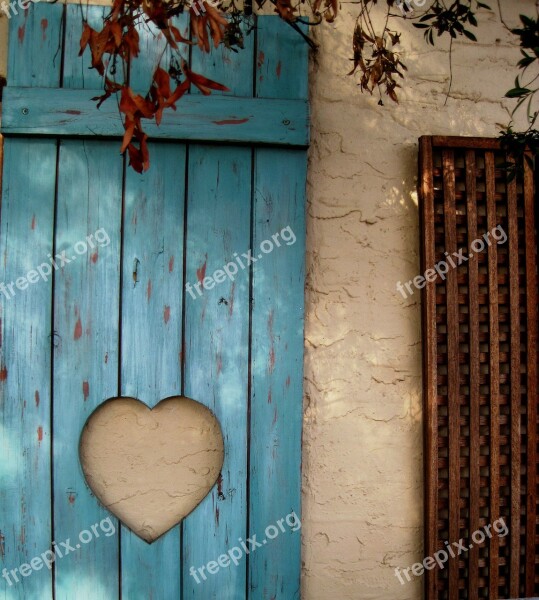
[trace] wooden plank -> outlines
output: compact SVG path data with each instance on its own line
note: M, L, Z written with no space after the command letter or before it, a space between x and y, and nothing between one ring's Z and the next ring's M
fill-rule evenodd
M242 599L246 583L245 559L236 566L232 564L212 575L206 571L196 579L190 572L191 567L198 569L217 558L246 539L247 499L246 493L248 352L249 342L249 272L239 266L237 274L213 286L210 280L206 280L211 289L201 289L201 283L229 263L233 265L250 248L251 150L247 148L223 149L217 146L196 145L189 148L187 226L185 317L185 395L206 405L216 414L222 428L225 446L225 459L219 483L184 522L183 547L183 599L221 600L227 592Z
M539 401L537 355L538 337L537 254L536 223L537 216L534 211L535 194L532 168L524 160L524 211L526 278L527 361L527 375L526 379L527 401L527 466L526 523L525 582L526 596L533 596L537 591L536 579L537 573L536 561L537 527L537 466L538 458L537 449L538 439L537 435L538 419L537 409Z
M43 140L30 145L26 140L6 140L0 238L0 283L9 287L0 289L0 389L1 422L0 449L0 543L2 549L2 568L15 569L49 549L52 537L51 520L50 446L51 442L51 390L50 377L52 281L50 277L23 284L26 288L13 287L13 283L43 263L49 263L48 256L52 251L56 170L56 142ZM4 578L0 582L0 599L52 597L52 572L45 568L27 577L10 578L11 586Z
M473 137L449 136L432 136L432 143L433 147L450 148L459 148L481 150L479 149L490 150L497 150L501 148L500 140L495 138Z
M423 410L425 481L425 556L432 556L437 549L438 491L438 467L437 463L438 445L437 400L437 354L436 331L436 282L427 282L422 294L422 325L424 345L423 360ZM421 248L421 265L422 272L436 264L435 247L432 139L428 137L421 137L420 141L419 172L419 192L422 241ZM437 596L437 570L427 570L425 577L425 592L428 600L435 600Z
M123 224L123 257L121 335L121 396L134 397L152 407L165 398L181 394L182 295L183 266L184 202L186 151L183 145L157 144L149 148L157 167L140 176L129 168L125 186L125 212ZM174 528L150 546L126 528L121 529L121 556L122 598L181 598L180 540L180 527Z
M44 263L53 249L53 237L56 173L56 141L42 140L29 144L27 140L4 140L4 149L0 227L0 282L2 286L0 293L0 456L0 553L2 568L15 569L50 549L52 536L51 476L51 358L52 280L47 275L43 279L19 280L19 289L16 282ZM8 77L11 84L29 86L57 86L60 79L60 61L53 60L62 36L62 6L36 6L34 11L21 11L10 19ZM30 598L52 597L52 571L45 567L25 578L19 573L0 580L0 597L6 600Z
M191 67L195 72L200 73L228 87L230 92L213 91L211 95L223 95L247 98L252 98L254 87L253 80L255 31L247 35L247 29L244 24L244 48L234 51L221 44L217 49L213 48L210 53L205 53L196 46L192 48ZM191 86L191 94L201 94L195 86Z
M176 111L165 111L161 127L152 122L144 123L144 128L150 138L168 140L214 141L225 143L251 143L290 146L306 146L309 142L309 127L308 106L306 100L258 99L213 95L208 97L192 94L183 97L178 103ZM2 129L4 135L25 135L107 137L122 137L124 132L117 105L114 101L105 102L98 111L91 98L102 94L102 90L34 89L6 87L4 91Z
M480 358L479 325L479 305L478 260L476 256L468 262L468 290L469 364L470 374L469 386L470 434L469 441L470 461L469 470L470 478L469 487L470 495L469 506L468 543L472 544L471 535L480 529L480 416L479 408L480 404ZM476 195L477 191L476 172L476 156L474 150L468 150L465 155L466 167L466 188L467 240L468 254L470 254L472 243L478 238L477 227L477 208ZM468 598L475 598L479 592L479 548L475 542L469 550L468 561Z
M79 58L80 43L83 27L83 19L87 21L90 26L97 30L103 29L103 16L110 10L104 6L91 6L82 4L66 4L66 29L64 54L66 58L63 70L63 88L98 89L102 91L97 95L102 95L103 79L96 69L91 69L91 54L88 48ZM117 108L117 104L112 99L111 103ZM32 118L35 118L35 113Z
M33 10L19 11L18 15L14 15L10 18L8 44L8 85L29 88L56 88L59 84L64 30L63 25L63 17L64 7L59 4L52 5L45 3L31 5Z
M118 329L119 267L122 183L122 160L111 161L115 143L64 141L61 145L59 159L61 166L59 177L56 240L56 252L65 251L68 259L76 258L57 272L55 282L54 324L55 330L54 373L54 508L55 540L76 539L81 532L111 515L98 504L84 481L78 458L79 437L86 420L99 404L118 393ZM56 598L60 600L77 597L109 600L118 594L118 536L101 536L56 563ZM111 243L77 256L75 245L102 228Z
M54 325L57 336L54 351L54 401L53 480L55 539L76 538L80 532L111 516L98 502L85 482L80 466L78 448L80 434L88 417L105 400L119 393L119 325L120 263L123 159L117 154L117 146L113 142L74 140L60 142L56 232L55 247L58 252L65 251L68 257L74 256L75 244L102 228L110 242L107 246L92 248L57 272L55 283L54 306ZM95 539L56 564L55 600L77 597L89 597L109 600L118 596L120 584L118 522L113 518L117 535ZM76 37L66 36L63 85L83 88L94 84L95 78L85 70L78 68L80 60L75 51ZM75 32L80 25L80 7L73 6L66 14L66 31ZM103 7L90 7L87 12L95 25Z
M520 594L519 586L520 574L520 535L521 481L521 363L520 355L521 349L519 263L519 245L517 191L516 178L507 183L507 194L509 272L510 356L510 399L511 429L511 481L510 492L511 496L510 517L510 550L509 589L511 598L518 598Z
M186 149L184 145L152 144L150 150L155 167L140 176L131 169L127 170L123 227L122 305L121 396L135 397L153 407L164 398L182 394L181 369L182 320L183 300L182 288L183 274L184 197L185 187ZM170 531L150 546L125 527L121 527L121 580L122 598L181 598L181 525ZM164 35L148 25L139 28L140 46L146 50L131 64L130 81L133 88L146 93L164 48ZM177 23L184 34L188 19L182 18L183 26Z
M300 597L301 545L300 525L301 513L301 441L303 410L303 365L305 206L306 157L304 152L260 148L255 150L253 223L253 254L264 257L253 264L252 313L250 435L249 531L268 543L248 557L248 596L250 600L259 599L292 600ZM306 98L304 75L307 62L307 46L300 36L280 20L260 18L258 22L256 57L256 97ZM276 527L280 520L279 534L270 540L265 528ZM292 512L299 521L292 527L282 520L286 518L292 523Z
M459 352L459 316L457 270L450 267L446 277L447 344L448 400L449 422L448 420L449 437L449 539L450 543L460 540L459 522L460 518L459 510L460 494L460 421L459 384L459 361L455 359ZM451 258L457 250L456 215L454 150L443 150L442 155L444 191L445 249ZM459 586L458 560L449 560L449 600L458 600Z
M499 328L498 289L497 275L498 271L497 260L497 244L491 244L488 248L488 279L489 301L489 362L490 412L489 416L490 426L490 459L489 463L490 501L489 522L494 523L499 517L500 489L499 473L500 469L500 426L499 422L500 410L499 406L500 400ZM487 212L487 223L488 231L492 231L496 227L497 223L495 192L495 172L494 153L488 150L485 154L485 169ZM499 594L499 537L495 535L490 538L489 545L489 598L497 598Z

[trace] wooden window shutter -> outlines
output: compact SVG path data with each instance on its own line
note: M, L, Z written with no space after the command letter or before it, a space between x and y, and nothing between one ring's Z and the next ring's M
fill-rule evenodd
M508 160L496 139L428 136L420 139L419 175L422 273L442 261L458 263L458 250L467 259L426 285L422 291L425 476L425 557L461 539L466 550L448 560L443 567L425 571L426 599L517 598L539 596L538 391L537 345L538 309L537 245L537 213L533 168L525 163L523 176L509 181L502 164ZM502 534L501 518L509 530L505 536L492 532L483 543L474 543L473 534L496 522ZM496 228L497 242L491 234L487 245L484 236ZM503 242L502 229L508 238Z

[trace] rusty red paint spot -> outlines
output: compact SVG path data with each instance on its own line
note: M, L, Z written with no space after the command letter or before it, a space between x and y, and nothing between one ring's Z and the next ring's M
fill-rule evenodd
M89 394L89 385L88 381L83 381L82 385L83 397L84 395L84 400L85 402L88 398Z
M271 346L269 357L269 371L271 374L274 370L275 366L275 350L273 346L273 345Z
M275 425L277 421L277 407L275 407L274 411L274 415L272 423L272 425Z
M151 280L148 280L147 289L147 294L146 292L147 298L147 299L149 302L151 297L152 291L152 284Z
M18 28L18 39L21 44L23 43L25 35L25 25L23 25Z
M220 353L217 357L217 375L219 375L221 373L222 369L222 357Z
M137 214L136 211L133 215L132 219L132 223L135 227L137 224Z
M216 507L215 512L216 524L219 525L219 522L220 512L218 507Z
M286 380L285 384L287 388L290 386L291 380L290 376L289 374Z
M33 215L31 223L31 229L35 231L36 221L35 215Z
M280 78L281 74L282 65L281 61L279 61L276 67L276 75L278 79Z
M42 38L44 42L46 39L46 33L48 26L48 21L45 17L41 20Z
M269 313L268 322L268 332L271 344L269 356L269 362L268 367L269 373L273 373L275 366L275 354L274 343L273 324L274 314L273 310Z
M207 261L207 256L206 254L206 259L202 266L198 269L197 270L197 278L200 283L202 283L206 275Z
M91 256L91 260L93 264L97 263L98 259L98 251L96 250Z
M38 438L38 442L41 442L43 439L43 429L40 425L40 427L38 427L37 432Z
M38 390L36 390L35 393L35 403L36 407L38 407L40 403L40 395Z
M172 273L174 268L174 256L171 256L169 260L168 269L170 273Z
M163 316L165 324L167 324L170 318L170 306L165 306L164 309L164 316Z
M213 121L213 123L219 126L226 125L236 125L243 124L249 121L249 118L244 118L242 119L228 119L217 121Z
M231 294L229 302L229 316L231 317L233 313L234 302L235 296L235 282L233 282L231 289Z
M0 381L6 381L8 375L8 371L6 367L4 366L0 371Z
M25 527L23 526L21 527L20 540L21 544L25 544L25 538L26 540L25 533Z
M222 474L220 473L217 481L218 487L218 499L220 500L224 500L225 498L225 496L223 492L223 486L222 488L223 483Z
M106 365L108 362L108 357L109 359L108 353L108 351L105 355L104 361Z
M76 323L74 331L74 339L77 340L82 336L82 325L80 317L79 317Z
M72 505L74 504L76 499L76 495L74 493L70 492L68 495L68 502Z
M1 531L0 532L0 556L3 560L5 556L5 537Z
M258 57L258 62L257 60L258 67L260 67L264 64L265 60L265 55L263 51L260 51Z
M267 400L268 404L271 404L272 402L272 393L271 388L268 392L268 395Z
M73 115L81 115L82 113L81 111L73 109L70 109L63 112L66 114Z

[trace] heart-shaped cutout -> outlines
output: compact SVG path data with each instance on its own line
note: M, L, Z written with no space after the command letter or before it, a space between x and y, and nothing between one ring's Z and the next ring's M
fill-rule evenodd
M81 465L88 484L101 503L123 523L146 542L151 543L177 524L195 509L216 483L223 464L224 454L223 438L219 423L213 413L202 404L186 397L174 397L163 400L153 410L135 398L113 398L99 406L89 418L82 432L79 451Z

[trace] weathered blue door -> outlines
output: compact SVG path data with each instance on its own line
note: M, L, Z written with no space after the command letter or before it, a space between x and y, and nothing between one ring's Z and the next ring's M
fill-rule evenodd
M121 125L112 100L98 112L90 99L101 84L85 60L76 58L81 26L81 6L35 4L10 22L8 87L4 90L3 131L5 137L0 237L0 568L0 599L174 599L299 599L300 547L300 517L305 199L307 124L307 50L301 38L275 17L259 17L257 33L246 37L246 50L237 54L219 50L224 59L192 53L193 68L232 87L232 94L203 98L193 93L178 104L178 112L150 131L152 168L143 175L135 174L118 154ZM109 516L85 484L78 457L79 436L89 415L109 397L133 396L154 407L162 398L183 394L211 407L220 421L225 443L225 463L217 485L189 517L150 546L124 527L101 526ZM148 58L133 67L132 84L146 90L153 66ZM235 548L244 549L236 561L217 560ZM82 8L90 21L100 18L102 8Z

